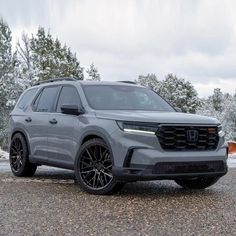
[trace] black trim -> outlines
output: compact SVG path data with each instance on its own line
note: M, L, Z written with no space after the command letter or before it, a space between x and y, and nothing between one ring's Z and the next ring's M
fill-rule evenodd
M73 160L71 163L70 161L56 160L48 159L48 163L47 165L60 168L74 170L74 164Z
M59 88L59 90L54 101L51 113L56 113L56 111L59 99L63 86L60 85Z
M123 167L126 168L124 167L129 167L130 165L133 154L133 152L137 149L148 149L147 147L141 146L132 146L134 147L130 147L127 152L124 160Z
M60 160L53 160L46 157L39 156L35 156L29 155L29 159L31 163L33 163L37 165L43 165L55 167L61 168L65 169L74 170L74 164L72 160L72 162Z
M196 173L209 173L222 172L226 169L225 164L223 161L215 160L217 161L195 161L189 162L184 161L176 162L160 162L155 165L154 166L152 172L154 174L184 174L189 173L187 174Z
M37 156L29 155L29 160L30 162L35 164L38 165L48 165L48 157L41 156Z
M116 81L120 83L132 84L137 85L137 83L133 81Z
M131 168L113 167L112 171L115 178L119 181L130 182L137 181L158 180L172 180L180 178L187 178L185 179L191 178L207 176L221 177L226 174L228 170L226 164L225 166L225 170L220 172L215 172L195 173L188 173L168 174L153 174L153 168L150 166L144 165L140 165L139 168Z
M44 87L43 87L39 89L32 101L30 105L31 108L33 112L36 112L36 109L38 104L34 104L39 97L39 100L42 93Z

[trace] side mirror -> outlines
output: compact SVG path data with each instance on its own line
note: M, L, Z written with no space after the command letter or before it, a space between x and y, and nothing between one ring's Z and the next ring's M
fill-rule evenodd
M183 112L181 108L177 107L174 107L176 111L177 112L181 112L182 113Z
M64 114L76 115L80 115L84 113L85 112L81 109L79 109L78 105L62 105L61 108L61 112Z

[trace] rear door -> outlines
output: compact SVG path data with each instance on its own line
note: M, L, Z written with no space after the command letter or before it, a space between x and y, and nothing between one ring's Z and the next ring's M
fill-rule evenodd
M52 165L59 166L64 168L68 168L72 169L74 164L74 159L78 150L78 141L76 137L76 133L80 127L78 116L74 115L64 114L61 113L61 105L76 105L81 107L80 97L76 88L72 85L63 85L60 92L57 103L55 107L55 112L51 113L49 118L48 141L48 148L49 154L48 152L49 163Z
M53 108L57 98L59 90L59 86L49 86L41 89L37 96L33 102L31 107L32 109L26 118L27 127L27 131L29 135L30 144L31 148L31 159L36 162L43 164L47 164L48 157L48 129L50 125L49 120L49 115Z

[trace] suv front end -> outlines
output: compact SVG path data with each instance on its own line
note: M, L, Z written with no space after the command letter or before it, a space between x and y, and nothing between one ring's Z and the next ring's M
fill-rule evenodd
M132 122L123 122L119 121L119 130L112 134L113 140L119 140L116 146L113 146L113 150L114 160L117 160L116 167L113 168L113 172L117 179L129 181L162 179L191 178L205 176L222 176L227 173L227 145L224 139L224 134L220 129L221 126L217 124L204 125L182 124L163 124ZM194 131L198 131L201 138L195 141L187 141L187 134ZM127 123L129 128L123 128Z

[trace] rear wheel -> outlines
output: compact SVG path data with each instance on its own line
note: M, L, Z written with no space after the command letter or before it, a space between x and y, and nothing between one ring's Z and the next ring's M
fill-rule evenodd
M88 141L84 143L81 147L79 154L76 160L75 167L75 173L77 181L81 188L87 192L94 194L108 194L116 192L120 190L124 185L124 183L118 182L115 179L112 173L112 159L111 152L106 144L103 140L97 138Z
M11 141L10 148L10 153L9 157L11 169L13 174L16 176L20 177L33 176L37 168L37 166L29 162L28 154L29 156L27 144L25 139L22 134L18 133L14 135Z
M204 189L211 186L216 183L219 179L221 177L196 177L198 178L188 179L176 179L175 182L182 187L186 189Z

